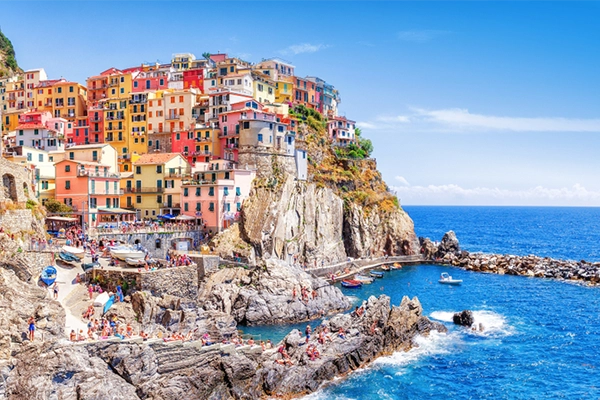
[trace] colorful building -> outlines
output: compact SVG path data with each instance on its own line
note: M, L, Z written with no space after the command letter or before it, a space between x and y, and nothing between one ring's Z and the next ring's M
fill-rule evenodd
M180 210L180 191L182 179L189 176L191 169L185 158L179 153L142 154L133 164L133 171L121 183L124 192L123 199L127 208L132 208L138 210L138 217L155 219L159 215L168 214L177 215Z
M250 170L236 169L233 163L226 160L216 160L210 163L198 163L194 169L192 179L185 181L181 188L182 214L201 219L210 231L218 231L229 226L238 219L243 202L249 195L253 180L256 176L256 171Z

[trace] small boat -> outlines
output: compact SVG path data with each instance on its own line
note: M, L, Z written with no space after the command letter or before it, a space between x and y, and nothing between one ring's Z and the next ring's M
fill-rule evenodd
M399 263L394 263L391 267L392 270L395 270L402 269L402 265Z
M62 251L68 253L69 253L79 258L79 259L83 259L85 252L83 249L75 248L77 247L67 246L66 245L62 247Z
M390 271L390 269L391 269L389 265L382 265L380 268L384 271Z
M356 276L355 274L354 280L360 281L361 283L366 284L371 284L374 280L374 279L365 275L363 275L357 274Z
M362 286L362 282L361 282L357 280L343 280L341 283L343 287L350 288L359 288Z
M111 295L109 299L106 302L103 307L103 314L104 314L111 308L114 303L115 299L115 295Z
M73 263L79 262L81 261L80 258L70 253L66 252L63 251L58 254L58 256L60 259L62 261L66 263L72 264Z
M145 266L146 263L144 259L137 259L131 258L127 258L124 260L126 264L130 266L135 267Z
M100 267L100 263L96 262L91 262L93 263L82 263L81 266L84 271L86 271L95 267Z
M125 261L127 258L132 259L142 259L144 258L146 254L142 251L135 250L130 248L121 248L119 249L113 249L110 251L111 255L112 256L120 260Z
M381 271L370 271L370 276L376 278L382 278L384 275L385 274Z
M453 279L447 272L443 272L441 275L440 279L438 282L442 284L456 285L460 285L463 281L461 280Z
M48 266L43 269L43 270L41 274L40 279L48 286L52 285L55 281L57 276L57 271L55 267L53 266Z

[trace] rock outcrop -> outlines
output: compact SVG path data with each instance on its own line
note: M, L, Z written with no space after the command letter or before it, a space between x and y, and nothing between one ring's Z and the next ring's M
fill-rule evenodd
M453 323L457 325L469 327L473 325L474 321L473 313L469 310L464 310L464 311L457 313L456 312L453 316Z
M225 268L209 277L201 290L200 301L205 309L221 311L232 316L239 323L251 325L268 324L278 324L302 321L313 319L321 315L345 310L350 307L350 302L337 287L330 285L322 279L313 277L298 267L289 265L283 261L273 258L266 260L264 267L249 270L238 268ZM301 290L304 286L308 293L307 299L303 300L301 294ZM295 288L296 296L292 297Z
M415 335L427 335L432 330L446 331L445 326L430 321L422 315L422 309L418 299L404 298L400 306L390 308L390 297L382 296L378 298L372 297L364 304L365 313L361 316L337 315L318 329L330 329L329 337L324 344L318 343L314 334L310 343L318 349L321 357L312 359L307 353L306 339L297 331L292 331L281 344L289 356L289 365L281 365L283 357L276 348L253 354L239 350L224 354L216 348L204 350L191 346L118 342L101 342L82 346L60 345L30 346L18 354L13 368L6 375L9 397L17 399L56 398L107 399L113 398L178 400L186 398L213 399L221 398L252 399L274 396L294 396L317 390L321 384L365 365L379 356L410 349ZM340 337L337 332L341 328L346 338Z

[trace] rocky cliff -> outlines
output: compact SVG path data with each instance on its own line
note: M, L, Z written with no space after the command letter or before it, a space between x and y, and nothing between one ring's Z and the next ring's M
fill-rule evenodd
M367 256L418 254L419 246L412 221L399 205L396 196L390 193L377 168L375 160L367 158L352 158L354 153L332 147L322 126L317 121L312 124L301 124L296 141L298 147L306 149L308 156L308 181L296 180L293 158L282 155L259 154L251 150L240 149L240 168L257 168L257 175L250 196L243 204L239 232L241 240L251 245L257 255L268 258L273 256L290 262L294 261L312 267L344 260L349 256L356 258ZM226 241L222 241L215 247L227 249Z
M265 261L264 267L251 270L247 270L240 268L225 268L208 278L203 286L200 296L200 301L205 309L221 311L232 316L238 323L250 325L279 324L310 320L325 314L343 311L350 307L350 302L337 287L330 285L322 279L312 277L296 266L290 266L280 260L273 258ZM308 295L304 300L302 296L302 287L307 290ZM296 295L292 295L295 289Z
M282 343L289 356L288 365L281 365L282 356L275 348L257 353L246 353L241 350L233 350L225 354L217 348L199 349L193 346L118 342L104 342L78 346L63 344L30 345L17 354L13 367L2 371L7 384L6 392L11 399L55 398L60 399L109 399L113 398L178 400L190 398L205 399L255 399L270 396L295 396L314 391L323 383L361 367L379 356L410 349L414 337L419 334L426 335L432 330L447 331L444 326L430 321L422 315L422 309L418 299L404 298L400 306L390 308L390 298L383 295L379 298L371 297L364 305L365 312L362 316L339 315L324 323L320 329L328 328L330 339L319 345L314 336L311 342L319 349L320 357L311 360L306 351L305 340L298 331L292 331ZM344 339L335 333L341 328L346 333Z

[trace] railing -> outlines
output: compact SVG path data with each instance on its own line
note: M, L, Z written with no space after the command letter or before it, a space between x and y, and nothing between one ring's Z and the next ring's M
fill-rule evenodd
M124 189L126 194L127 193L163 193L165 189L166 188L160 187L128 187Z
M102 178L119 178L120 176L119 174L107 173L106 174L98 172L99 173L84 170L80 170L78 171L77 172L77 176L101 177Z

